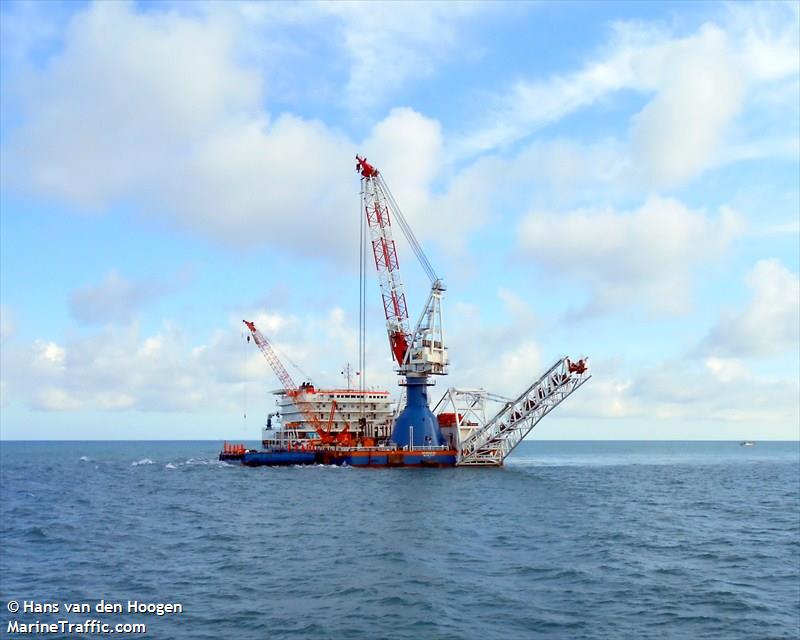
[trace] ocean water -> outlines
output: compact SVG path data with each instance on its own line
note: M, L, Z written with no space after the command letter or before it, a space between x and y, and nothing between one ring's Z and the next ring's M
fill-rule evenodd
M3 442L0 446L0 635L5 635L9 620L146 622L146 638L183 639L497 639L558 638L759 639L800 637L800 444L759 442L752 448L721 442L529 442L523 443L502 469L388 470L316 467L246 468L216 461L219 442ZM183 613L163 616L145 615L10 614L8 602L110 602L182 603ZM46 637L99 637L79 634L51 634Z

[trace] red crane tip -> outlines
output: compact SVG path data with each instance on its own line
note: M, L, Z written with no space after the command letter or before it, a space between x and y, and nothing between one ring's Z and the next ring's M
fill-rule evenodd
M362 176L366 178L374 177L378 175L378 171L375 167L368 163L365 157L363 158L356 154L357 165L356 166L356 171L361 173Z

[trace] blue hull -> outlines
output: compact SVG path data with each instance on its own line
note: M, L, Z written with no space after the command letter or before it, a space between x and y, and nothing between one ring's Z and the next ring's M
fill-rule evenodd
M243 465L250 466L277 466L308 465L316 463L316 456L314 452L294 451L261 451L257 452L249 452L242 455L241 461Z
M244 466L286 466L320 464L325 465L363 467L450 467L455 466L457 458L456 451L395 451L359 449L347 449L310 450L301 451L273 449L260 451L248 451L239 455L221 454L219 459L232 460L240 460Z
M359 451L340 451L292 452L268 452L246 453L242 458L242 464L250 466L267 465L271 466L320 464L325 465L362 467L451 467L456 465L456 456L454 452L419 453L415 452L398 452L394 453Z
M357 452L352 454L340 453L331 458L328 464L347 465L355 467L448 467L455 466L456 460L456 454L437 452L433 454L410 452L403 452L402 454L368 453Z

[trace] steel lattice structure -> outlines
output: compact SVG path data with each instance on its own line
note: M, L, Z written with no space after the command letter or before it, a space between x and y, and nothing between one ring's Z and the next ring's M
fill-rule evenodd
M444 342L441 302L445 287L434 271L415 235L379 171L360 156L356 156L357 163L356 168L361 176L361 187L362 206L369 232L371 246L378 277L392 355L398 366L398 373L412 376L445 375L447 371L447 351ZM396 245L392 233L392 217L398 225L431 282L431 292L414 331L410 331L408 308L404 286L401 278Z
M565 357L556 362L552 367L514 401L509 403L481 429L477 431L461 443L458 466L501 466L504 460L541 419L581 386L590 378L584 360L575 365Z
M324 443L330 439L330 434L316 414L312 405L302 397L303 389L299 388L283 365L271 343L256 327L254 322L243 320L251 334L255 343L281 383L286 393L292 400L307 422L313 427ZM329 419L328 428L331 424Z
M396 246L392 232L389 202L385 188L377 170L364 160L359 159L359 165L362 178L362 205L370 236L370 242L377 272L386 320L391 352L398 365L402 365L406 355L410 338L409 318L404 285L400 277L399 265Z

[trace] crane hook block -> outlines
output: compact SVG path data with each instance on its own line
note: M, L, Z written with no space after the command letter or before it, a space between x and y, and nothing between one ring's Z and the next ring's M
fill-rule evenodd
M361 173L362 176L366 178L374 177L378 175L378 170L367 162L366 158L362 158L356 154L357 165L356 166L356 170Z

